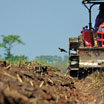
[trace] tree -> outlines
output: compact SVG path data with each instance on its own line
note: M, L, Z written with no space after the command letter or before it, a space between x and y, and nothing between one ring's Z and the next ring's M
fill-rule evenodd
M11 51L12 48L18 44L20 44L24 45L25 43L21 40L19 35L12 35L4 36L6 35L1 35L2 39L2 43L0 43L0 47L4 48L6 52L5 54L4 52L5 58L10 58L12 56Z

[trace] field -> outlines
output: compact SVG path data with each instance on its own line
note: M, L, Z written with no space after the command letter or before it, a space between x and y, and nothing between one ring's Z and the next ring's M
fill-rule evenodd
M8 64L5 62L0 62L0 104L103 104L104 102L104 80L102 79L104 76L100 77L99 76L100 73L95 72L94 74L90 75L85 79L79 80L75 79L68 75L60 72L60 70L56 68L48 66L46 66L33 62L27 62L24 64L19 64L19 66L11 65L13 64Z

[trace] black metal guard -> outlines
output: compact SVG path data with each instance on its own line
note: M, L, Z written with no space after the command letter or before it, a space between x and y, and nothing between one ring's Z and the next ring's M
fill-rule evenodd
M96 4L94 3L88 8L88 7L83 1L83 5L88 9L89 14L89 30L93 29L92 28L92 24L91 11L92 7Z
M97 4L104 3L104 0L84 0L81 2L88 3L96 3Z

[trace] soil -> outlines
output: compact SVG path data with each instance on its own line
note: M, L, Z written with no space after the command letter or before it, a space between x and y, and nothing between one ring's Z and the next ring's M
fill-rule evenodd
M104 83L99 84L99 82L93 82L93 79L90 79L93 77L88 77L84 80L77 80L66 74L62 73L56 68L48 66L44 66L37 63L34 63L28 62L24 64L20 64L19 66L15 66L10 64L6 64L6 62L0 62L0 104L104 104L104 98L103 100L104 94Z
M93 74L86 77L86 79L82 80L78 80L76 83L76 88L82 91L84 95L91 95L94 99L92 103L87 103L90 104L104 104L104 80L99 80L101 79L97 80L95 76L94 78L94 76L99 73L96 72L94 73ZM102 73L104 73L103 71Z

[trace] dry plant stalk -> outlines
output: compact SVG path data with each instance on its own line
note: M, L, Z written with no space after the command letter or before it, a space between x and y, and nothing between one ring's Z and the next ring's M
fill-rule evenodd
M65 100L68 100L68 98L66 94L65 96Z
M17 73L17 78L21 84L23 82L19 75Z
M57 96L56 99L56 103L58 103L60 96Z
M49 82L53 84L53 81L52 80L48 78L48 80L51 81Z
M12 66L11 63L10 65L9 65L4 69L9 70L13 67Z
M41 88L43 86L44 82L45 81L42 81L39 87Z
M15 77L6 72L4 72L4 75L6 75L14 79L17 79Z
M34 82L30 81L31 86L33 87L33 83Z

